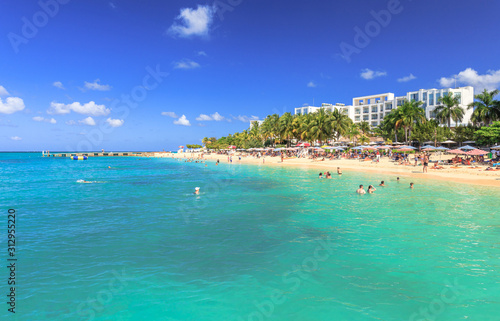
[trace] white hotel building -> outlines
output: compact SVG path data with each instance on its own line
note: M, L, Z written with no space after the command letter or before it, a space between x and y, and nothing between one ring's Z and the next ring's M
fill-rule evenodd
M346 114L356 123L364 121L368 122L373 127L379 126L386 115L403 104L405 100L412 101L410 100L420 101L424 104L420 106L425 110L426 118L435 118L434 110L439 104L438 99L450 93L459 98L459 106L464 109L464 119L457 125L469 123L473 110L468 108L468 105L474 101L474 90L472 86L465 87L442 89L421 89L417 91L409 92L404 96L395 97L393 93L387 93L353 98L352 105L346 106L343 104L322 104L322 107L307 106L295 108L295 114L306 114L314 112L322 108L332 111L336 109ZM452 126L456 124L452 120Z

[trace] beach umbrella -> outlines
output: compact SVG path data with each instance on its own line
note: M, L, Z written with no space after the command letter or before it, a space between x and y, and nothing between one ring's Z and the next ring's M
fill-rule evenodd
M465 153L465 154L473 156L484 155L488 154L488 152L483 150L477 149L473 149L475 150L471 150Z
M403 152L412 151L415 149L405 147L403 148L399 148L395 151L400 152L400 151Z
M436 150L445 151L449 150L450 149L442 146L438 147L437 146Z
M397 149L399 150L404 149L416 150L417 148L411 146L405 145L401 146Z
M477 148L467 145L465 146L463 146L457 149L464 150L473 150Z
M425 149L432 149L432 150L436 149L436 147L431 145L425 145L420 148Z
M423 151L433 151L437 149L434 148L424 148Z
M272 151L280 151L284 149L286 148L276 148Z
M450 150L446 151L449 153L456 154L465 154L466 152L462 150L456 149L454 150Z
M352 150L361 150L364 148L360 146L352 148Z
M500 149L500 145L496 145L496 146L491 147L491 149Z
M455 144L456 142L451 140L447 140L443 142L440 143L443 144Z
M469 144L475 144L475 141L466 141L462 143Z
M308 147L311 145L308 143L299 143L295 146L302 147Z

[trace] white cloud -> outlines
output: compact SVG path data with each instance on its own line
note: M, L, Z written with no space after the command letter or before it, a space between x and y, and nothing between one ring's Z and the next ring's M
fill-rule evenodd
M307 87L313 88L317 86L313 81L310 81L307 85Z
M95 120L91 117L88 117L84 119L79 121L79 123L86 125L93 126L97 125L96 124Z
M110 85L103 85L99 84L100 80L98 79L97 79L92 83L85 81L85 84L84 82L85 89L101 91L108 91L112 88L111 87Z
M213 119L209 116L204 114L200 114L200 116L195 119L198 121L212 121Z
M8 91L5 89L6 88L0 85L0 96L5 96L9 95Z
M112 127L119 127L123 125L124 124L124 120L118 119L113 119L109 118L105 121Z
M12 140L17 141L23 140L22 139L22 138L18 136L13 136L9 138Z
M198 56L207 56L207 55L204 51L200 51L196 54L198 54Z
M65 124L70 125L76 125L77 124L74 120L70 120L65 122L67 123Z
M63 82L57 81L53 83L53 86L58 88L61 89L65 89L65 88L62 83Z
M199 117L196 118L197 121L221 121L225 120L225 117L224 117L217 112L216 112L210 116L205 114L200 114Z
M9 97L5 99L4 103L0 97L0 113L7 114L11 114L24 109L25 107L24 103L22 99L17 97Z
M411 72L409 76L407 76L397 79L398 82L406 82L410 81L414 79L416 79L416 78L412 73L411 75Z
M162 112L161 115L173 118L178 118L179 116L174 112Z
M373 79L377 77L386 76L387 74L386 72L378 71L374 71L370 69L366 68L367 69L363 69L360 75L363 79L369 80Z
M195 36L207 36L209 32L209 29L213 21L213 17L215 13L215 8L211 6L207 5L198 5L196 9L186 8L181 9L179 15L174 19L176 20L168 30L168 34L169 33L174 36L186 37Z
M109 5L112 9L116 9L116 5L112 2L109 2Z
M185 115L182 115L179 119L174 121L173 123L176 125L188 126L192 126L191 125L189 121L186 117Z
M188 59L185 59L185 60L177 62L174 63L174 68L177 69L192 69L200 67L200 65L196 62L192 61Z
M48 119L45 118L40 116L36 116L32 118L34 120L40 122L47 122L52 124L56 124L57 122L54 118Z
M216 121L224 121L222 120L226 119L217 112L215 112L215 113L211 115L212 119Z
M236 117L234 117L234 118L240 121L244 122L248 122L252 121L257 120L260 118L256 116L249 116L251 117L245 116L240 115Z
M471 68L467 68L458 74L448 78L442 77L439 81L440 85L444 87L455 87L455 78L458 85L468 85L473 86L476 92L481 92L485 89L490 90L498 89L500 86L500 70L488 70L486 74L480 75L475 70Z
M73 111L77 113L86 115L95 116L105 116L110 113L110 109L106 108L105 105L98 105L93 101L91 101L83 105L77 101L71 104L65 104L53 102L52 101L51 106L47 112L49 114L67 114Z

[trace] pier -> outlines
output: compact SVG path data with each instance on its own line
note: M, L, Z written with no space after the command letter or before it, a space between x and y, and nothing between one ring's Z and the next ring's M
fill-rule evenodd
M48 152L43 153L43 157L61 157L63 158L68 157L68 158L76 156L77 157L81 156L92 157L131 157L129 156L138 157L152 157L159 152L58 152L54 153ZM170 154L169 152L164 154Z

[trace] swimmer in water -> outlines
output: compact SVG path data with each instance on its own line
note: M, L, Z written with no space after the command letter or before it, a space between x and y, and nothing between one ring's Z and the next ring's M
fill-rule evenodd
M194 194L197 195L199 195L199 191L200 189L201 188L197 187L196 186Z
M340 167L337 167L337 171L338 175L342 175L342 171L341 171Z

